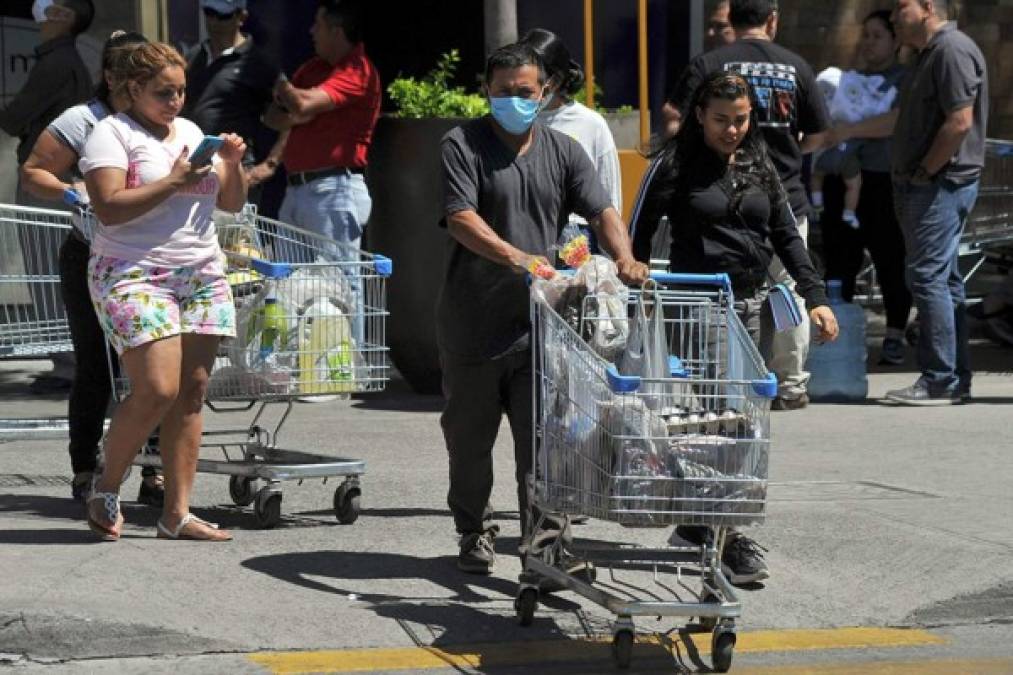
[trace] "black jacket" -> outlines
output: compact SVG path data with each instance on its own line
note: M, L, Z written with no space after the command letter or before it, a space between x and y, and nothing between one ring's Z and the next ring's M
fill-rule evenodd
M647 261L650 256L651 240L663 215L668 215L672 236L670 260L672 272L691 273L726 273L731 277L734 291L739 296L752 296L767 280L767 269L774 254L778 255L797 284L798 290L809 308L827 304L824 286L812 263L783 190L777 199L772 199L753 173L744 169L744 165L731 165L707 149L695 166L681 168L682 176L670 197L665 198L660 158L648 168L631 220L634 255L638 260Z

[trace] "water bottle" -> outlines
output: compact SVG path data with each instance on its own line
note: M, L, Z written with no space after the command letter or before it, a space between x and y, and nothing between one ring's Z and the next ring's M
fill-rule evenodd
M288 332L287 319L282 308L278 305L276 293L272 290L267 293L262 310L262 325L260 345L260 357L265 358L272 353L284 349L283 341Z
M844 300L842 294L842 283L838 280L828 280L827 285L830 306L836 317L840 328L840 335L836 341L820 344L812 342L806 368L812 374L807 388L811 400L835 401L863 400L868 394L868 384L866 373L866 320L864 310L858 305Z

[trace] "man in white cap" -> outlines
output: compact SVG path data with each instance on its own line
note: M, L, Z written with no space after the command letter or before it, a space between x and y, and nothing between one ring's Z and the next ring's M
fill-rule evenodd
M272 100L272 90L281 70L240 30L248 17L246 0L200 0L209 38L189 56L187 70L187 95L183 115L194 122L207 134L216 135L228 132L242 136L247 146L247 154L243 162L250 188L247 201L257 204L261 184L273 176L279 164L283 141L270 148L270 139L264 139L265 129L260 120Z

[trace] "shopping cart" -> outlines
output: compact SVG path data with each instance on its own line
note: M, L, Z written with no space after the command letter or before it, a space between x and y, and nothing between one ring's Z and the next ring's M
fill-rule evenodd
M0 358L22 358L43 357L49 354L72 351L70 333L60 287L58 256L60 247L72 228L72 216L69 212L4 204L0 204L0 308Z
M529 625L537 608L540 578L552 580L616 614L612 651L619 667L629 666L635 632L633 616L698 618L690 630L712 633L712 658L715 671L728 671L735 643L735 621L742 607L720 566L720 555L728 528L762 522L765 512L769 442L769 408L778 387L735 313L728 276L655 273L651 277L667 287L656 294L670 351L668 378L646 379L619 375L614 365L603 359L559 313L537 299L531 302L536 428L534 444L535 488L532 502L540 513L562 514L564 519L580 514L637 528L679 524L707 526L712 534L700 546L677 545L655 548L625 544L582 546L578 543L564 553L560 538L536 554L528 553L515 605L520 625ZM571 576L553 563L563 559L584 561L598 570L594 582L584 574ZM594 330L596 298L586 298L581 333ZM651 571L655 588L647 589L632 573Z
M973 210L962 234L959 250L961 256L972 258L965 275L965 281L969 280L986 262L1000 260L1008 261L1013 254L1013 141L987 139L986 144L986 158L980 181L978 196Z
M82 224L78 216L71 212L0 203L0 359L27 359L44 358L51 354L74 351L60 285L59 251L64 241L76 224L80 232ZM0 418L0 437L5 440L51 438L65 437L68 427L66 417L53 418Z
M333 497L334 514L341 523L349 524L358 519L364 461L279 448L280 433L297 399L383 391L390 375L386 334L386 280L393 268L389 259L347 247L315 234L278 221L259 217L249 208L236 218L219 219L218 231L237 308L237 338L223 341L210 380L205 404L214 412L255 412L245 428L204 431L198 472L229 475L229 495L237 506L253 506L257 525L269 529L281 521L282 481L342 477ZM139 465L161 467L161 457L151 448L146 448L134 462ZM129 379L119 376L114 384L118 401L129 393ZM272 404L280 404L272 415L266 412Z

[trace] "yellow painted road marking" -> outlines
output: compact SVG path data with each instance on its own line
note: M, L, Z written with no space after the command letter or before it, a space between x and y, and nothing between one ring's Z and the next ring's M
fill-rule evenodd
M985 660L942 660L927 661L883 662L862 662L850 664L828 664L797 666L780 665L775 667L747 668L732 667L735 675L1009 675L1013 670L1013 660L1007 659Z
M266 652L249 655L250 660L278 674L317 672L330 673L364 672L382 670L421 670L457 667L486 668L569 662L611 660L610 643L604 640L557 640L486 644L463 644L458 646L361 649L282 653ZM763 631L741 633L738 637L735 653L787 652L819 650L906 647L944 644L946 640L927 631L889 628L841 628L843 629ZM658 639L647 636L638 636L639 653L645 658L660 655L665 648ZM709 635L704 634L697 637L698 648L709 653Z

